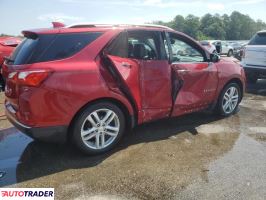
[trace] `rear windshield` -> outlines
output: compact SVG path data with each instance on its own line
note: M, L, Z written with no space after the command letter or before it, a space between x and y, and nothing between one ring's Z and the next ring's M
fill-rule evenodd
M55 34L40 35L36 38L27 38L17 47L9 60L13 65L29 64L39 62L49 61L63 59L71 56L78 52L93 41L97 39L102 33L98 32L91 32L87 33Z
M249 45L266 45L266 33L257 33L259 34L254 35L251 40L250 39Z

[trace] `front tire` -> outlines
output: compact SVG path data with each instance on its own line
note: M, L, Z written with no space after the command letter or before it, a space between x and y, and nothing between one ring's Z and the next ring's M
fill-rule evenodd
M87 154L92 155L98 154L106 152L110 150L118 143L122 136L125 130L125 117L123 113L119 107L114 104L107 102L101 102L94 104L90 105L81 112L77 118L74 123L73 132L73 139L76 146L83 152Z
M237 111L242 96L240 88L238 84L236 83L229 83L229 84L225 86L221 93L217 104L217 108L218 114L219 114L223 116L229 116L233 114Z

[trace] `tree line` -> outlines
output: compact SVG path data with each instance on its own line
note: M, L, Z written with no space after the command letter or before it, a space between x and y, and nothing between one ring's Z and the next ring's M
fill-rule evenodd
M169 22L157 21L152 22L152 24L158 24L167 26L181 32L183 32L198 40L214 39L227 40L248 40L258 31L266 29L266 23L261 20L254 21L249 15L245 15L239 12L235 11L231 15L223 14L225 15L213 14L215 15L207 14L200 18L191 14L185 17L181 15L177 15L173 20Z

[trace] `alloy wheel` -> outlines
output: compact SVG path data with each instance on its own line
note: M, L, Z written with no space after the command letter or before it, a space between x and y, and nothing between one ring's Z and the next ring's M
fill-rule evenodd
M233 86L231 87L229 87L226 91L223 98L222 102L222 106L223 110L226 114L231 114L235 109L238 104L239 100L239 93L237 88Z
M99 150L107 147L112 144L115 140L119 132L120 128L120 122L118 117L116 113L113 111L109 109L98 109L89 114L86 118L82 124L81 129L81 138L85 145L92 149L96 149Z

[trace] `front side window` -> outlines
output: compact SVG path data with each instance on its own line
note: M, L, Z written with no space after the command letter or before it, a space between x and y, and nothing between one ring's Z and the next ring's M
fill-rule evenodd
M172 62L202 62L205 60L203 54L197 49L188 41L187 41L176 34L170 33L169 34L170 44L172 51Z

